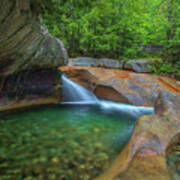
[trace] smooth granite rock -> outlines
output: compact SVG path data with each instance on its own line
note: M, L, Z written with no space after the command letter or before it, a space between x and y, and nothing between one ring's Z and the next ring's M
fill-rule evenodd
M66 66L59 68L66 73L69 78L87 88L92 91L100 98L131 104L139 106L153 106L159 93L159 91L180 93L180 86L177 80L166 77L157 76L148 74L143 74L135 73L131 71L126 71L115 69L110 69L93 67L71 66Z
M169 170L167 164L167 150L171 147L173 147L172 144L180 144L180 113L179 109L180 105L180 94L173 93L169 92L161 92L156 101L155 108L157 113L154 115L146 115L141 117L137 120L133 134L129 142L112 164L110 168L102 175L95 180L160 180L172 180L172 174Z
M6 76L23 70L37 68L52 68L67 64L67 53L62 42L55 38L50 35L45 27L41 22L39 18L35 12L31 8L29 0L1 0L0 11L1 12L0 17L0 75Z
M89 67L74 67L61 67L60 69L66 73L69 78L82 85L95 93L100 98L142 106L154 106L155 110L155 115L145 115L137 119L133 133L128 143L109 168L100 176L95 179L98 180L171 180L173 175L169 170L167 159L169 155L169 149L171 150L171 154L176 153L180 153L180 149L178 149L180 142L180 86L177 80L165 77L156 76L148 74L138 74L131 71L125 71L101 68ZM174 168L178 167L175 163ZM177 149L172 149L174 147Z
M89 57L79 57L75 58L70 58L68 64L70 66L83 66L100 67L108 68L117 69L122 69L124 64L124 61L119 61L114 59L102 58L98 59Z
M130 60L126 62L124 66L124 70L131 70L135 72L142 73L148 73L152 72L152 66L151 68L152 64L152 63L151 61L139 60Z

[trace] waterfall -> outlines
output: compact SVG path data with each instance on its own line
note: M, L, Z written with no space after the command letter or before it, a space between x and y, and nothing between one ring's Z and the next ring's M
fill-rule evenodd
M139 107L131 105L129 105L121 103L114 102L106 100L98 100L94 94L76 83L70 80L64 75L62 75L62 92L63 98L65 102L59 104L79 105L86 105L95 104L99 106L102 110L103 111L107 113L111 113L117 111L125 113L137 118L143 115L148 114L154 114L154 108L152 107Z
M83 102L87 103L91 103L95 102L94 103L98 101L95 95L91 92L74 82L70 80L64 75L62 75L62 91L63 99L68 102L79 102L79 103Z
M100 105L100 106L103 111L107 113L120 111L126 114L128 114L132 116L137 117L137 118L143 115L154 114L154 108L152 107L139 107L131 105L120 103L119 103L105 100L101 100Z

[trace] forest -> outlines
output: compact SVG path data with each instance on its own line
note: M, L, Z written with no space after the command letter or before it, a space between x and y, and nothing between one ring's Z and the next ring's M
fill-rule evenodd
M153 70L158 74L175 73L180 75L180 62L179 58L180 50L180 0L153 0L149 1L145 0L53 0L49 0L43 3L39 0L32 0L32 4L43 19L43 23L45 23L50 33L54 36L61 39L68 51L70 57L82 56L101 57L105 57L114 58L120 60L136 59L141 58L156 60L156 65Z

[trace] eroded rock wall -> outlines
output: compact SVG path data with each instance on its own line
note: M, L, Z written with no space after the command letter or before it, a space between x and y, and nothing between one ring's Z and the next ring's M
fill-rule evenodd
M83 86L93 92L99 98L120 102L124 103L131 104L138 106L154 106L157 97L160 91L167 92L180 93L180 88L179 81L166 77L157 76L149 74L142 74L135 73L131 71L124 71L115 69L99 68L95 67L79 66L63 66L59 68L65 72L68 77L72 80Z
M46 104L56 102L61 100L61 72L55 69L34 69L36 70L23 71L8 76L4 79L5 78L0 78L0 85L1 83L0 92L0 111L10 110L13 109L26 107L34 105L42 104Z
M15 72L21 71L25 69L40 68L46 68L57 67L67 63L67 54L62 42L55 38L50 35L45 27L41 23L39 17L32 11L29 0L1 0L0 13L1 11L0 20L0 75L7 75L12 74Z
M59 40L51 36L45 26L41 22L40 18L38 16L34 11L30 0L1 0L0 3L0 68L0 92L1 96L0 107L7 99L7 98L16 100L20 98L22 99L21 95L25 93L24 89L26 89L26 96L31 98L36 96L36 100L40 96L39 91L43 89L43 95L46 96L46 93L53 95L51 89L58 87L57 83L53 84L48 82L51 79L53 83L56 78L55 72L58 67L67 63L67 53L62 42ZM33 73L34 73L40 78L35 78ZM49 86L48 90L44 87L48 85ZM50 76L50 79L47 77ZM17 81L20 79L20 82ZM30 75L32 78L30 79Z

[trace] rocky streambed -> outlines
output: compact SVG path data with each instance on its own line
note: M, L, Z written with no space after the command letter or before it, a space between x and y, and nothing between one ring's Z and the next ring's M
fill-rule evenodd
M127 114L123 114L122 112L105 112L96 106L91 105L87 106L51 105L31 109L27 109L15 112L0 114L0 165L0 180L19 180L17 179L29 180L92 180L106 170L127 142L131 135L135 121L135 118Z
M112 69L93 67L80 67L66 66L60 67L60 71L64 71L69 78L74 81L95 93L99 98L111 100L139 106L155 106L156 115L141 116L136 122L134 131L128 143L119 155L113 153L103 161L101 158L107 157L106 149L102 148L98 154L92 149L93 162L87 162L87 165L76 164L77 171L82 174L82 178L93 179L99 176L97 180L144 180L144 176L148 180L167 180L171 179L176 180L179 176L179 157L178 152L179 142L176 137L180 135L180 116L179 112L180 102L180 89L179 81L174 79L146 74L138 74L131 71L124 71L116 69ZM2 101L1 109L6 108L5 110L19 107L20 103L24 102L21 107L38 104L39 97L42 97L40 104L61 101L61 87L59 77L50 70L35 71L32 73L37 81L33 81L31 77L31 72L27 74L26 78L20 77L19 85L15 82L18 86L13 86L13 76L7 82L3 88L7 88L8 91L1 91L1 99L6 97L6 101ZM8 149L12 152L18 150L19 155L7 159L5 154L1 154L1 172L5 174L3 178L9 180L10 177L15 179L22 178L32 179L35 177L41 178L58 179L68 178L70 175L59 177L66 171L74 176L73 172L64 161L68 156L60 157L60 152L56 151L54 155L50 155L50 151L41 158L38 154L34 159L30 156L30 161L26 162L23 166L15 168L12 162L23 160L23 155L24 149L17 149L24 143L24 137L19 139L18 146L14 146L16 143L10 143ZM78 149L79 155L85 153L87 148L94 147L94 141L87 146L83 146ZM53 144L47 145L45 141L35 145L42 151ZM33 141L38 139L34 133L27 134L28 141ZM11 93L17 93L17 99L13 102L9 100ZM105 174L98 173L93 169L90 174L88 169L91 165ZM46 97L50 98L55 95L59 98L54 98L52 102L45 102ZM20 81L26 85L21 90L23 91L18 91L17 87L21 84ZM67 167L59 174L59 166L64 167L63 165ZM94 136L98 135L98 129L94 127ZM76 157L76 152L68 162L72 162ZM7 137L2 139L2 143L12 138ZM53 167L50 171L45 164L46 163ZM28 173L22 175L23 167ZM26 99L22 98L27 94L28 95ZM19 129L17 134L21 131L26 131ZM33 91L27 92L28 88ZM98 164L97 168L93 163ZM64 147L61 143L59 147ZM38 81L39 77L42 81ZM3 128L3 120L1 124ZM37 166L33 166L34 162ZM50 94L47 94L51 89ZM101 162L97 161L99 158ZM120 141L117 145L119 146ZM28 102L33 102L32 104ZM122 139L117 136L117 138Z

